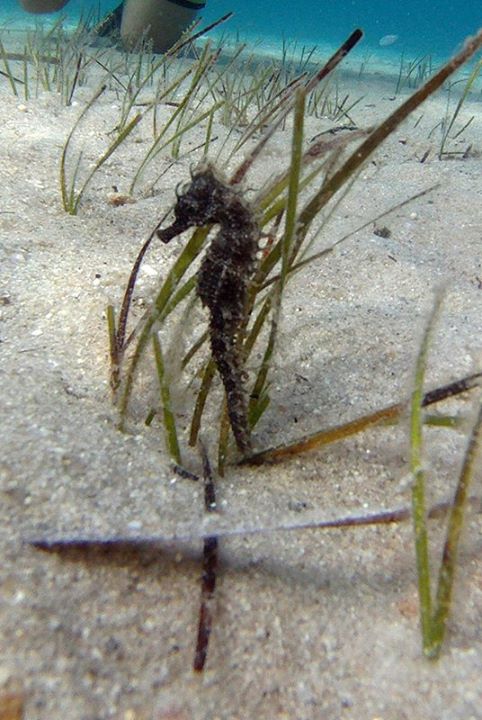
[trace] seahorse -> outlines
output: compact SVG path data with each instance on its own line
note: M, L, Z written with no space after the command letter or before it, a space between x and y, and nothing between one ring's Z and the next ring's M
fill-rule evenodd
M168 227L157 232L162 242L167 242L187 229L195 226L202 227L213 224L219 225L219 230L210 244L199 270L197 280L197 293L202 303L209 311L209 332L212 355L225 388L229 420L238 449L244 454L250 454L252 449L244 381L245 376L242 342L247 310L248 290L257 266L257 256L261 233L252 208L236 188L229 185L211 165L203 163L193 172L191 182L178 194L174 209L175 221Z

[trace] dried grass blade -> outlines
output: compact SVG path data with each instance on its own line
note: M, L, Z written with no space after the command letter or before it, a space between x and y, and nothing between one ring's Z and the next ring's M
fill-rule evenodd
M295 92L297 85L292 86L289 98L285 99L283 103L283 111L276 119L263 135L253 150L247 156L240 165L231 178L230 183L235 184L241 182L249 168L252 164L276 129L280 126L283 121L292 110L295 102ZM363 34L361 30L356 29L320 70L317 74L312 77L304 87L304 92L305 96L314 89L319 82L335 69L336 67L361 38Z
M75 200L73 194L73 187L69 194L67 191L66 164L67 154L73 137L82 120L97 100L106 91L107 85L102 85L87 104L78 117L68 135L62 150L60 165L60 183L63 206L66 212L74 215Z
M165 366L162 350L158 335L155 332L152 336L155 362L159 383L160 391L167 448L172 459L177 465L182 465L182 462L175 419L172 409L170 387L168 378L166 377Z
M139 113L133 118L119 134L97 161L78 192L74 205L74 212L71 214L76 214L83 195L87 187L95 174L125 140L140 122L143 116Z
M218 537L214 535L203 538L203 561L201 585L201 597L198 630L193 668L196 672L203 672L207 655L209 640L212 628L213 608L212 608L216 583L216 573L218 562ZM206 513L213 513L217 510L215 487L210 463L204 446L200 443L200 448L203 464L204 496L204 505Z
M229 418L228 408L225 396L221 408L219 423L218 456L217 468L218 474L222 477L224 477L224 473L228 451L229 440L230 436L231 426Z
M374 151L396 128L404 120L423 102L433 93L482 46L482 28L474 38L468 39L462 50L449 61L431 78L418 90L412 95L380 125L361 144L350 156L340 168L325 182L319 192L314 196L300 213L298 234L301 239L305 236L314 218L333 196L361 166Z
M138 365L148 343L154 324L160 319L177 287L179 282L190 267L197 256L201 251L210 228L202 228L196 230L169 272L154 302L153 307L149 313L144 319L139 334L136 346L128 367L124 375L124 385L119 404L120 422L121 430L124 424L135 375Z
M242 459L239 464L247 464L260 465L266 462L277 462L283 459L338 441L376 425L398 420L407 410L407 400L381 409L344 424L327 429L304 437L294 442L265 450ZM482 384L482 372L463 377L459 380L428 392L423 397L422 406L425 407L466 392Z
M206 365L204 370L200 389L197 396L194 410L191 422L189 441L189 445L193 447L197 444L201 421L207 399L216 370L216 366L214 360L211 358Z
M469 488L476 468L476 464L482 445L482 403L480 403L478 413L469 441L449 517L447 532L439 574L432 632L432 645L425 651L428 656L434 659L438 658L444 638L446 625L450 609L460 536L463 526L465 509L467 504Z
M416 362L414 381L414 386L411 397L410 410L410 469L413 480L412 489L412 510L420 608L420 616L423 647L425 654L432 644L432 604L428 542L428 533L426 520L425 471L423 461L423 387L428 353L434 326L441 307L443 296L439 291L435 298L433 308L425 328Z

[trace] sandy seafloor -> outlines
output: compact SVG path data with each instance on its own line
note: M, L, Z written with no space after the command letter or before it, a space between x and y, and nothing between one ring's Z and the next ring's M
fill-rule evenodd
M28 100L14 96L4 76L0 78L1 365L0 687L25 696L26 719L208 720L223 719L458 720L481 718L482 664L482 546L480 514L471 514L467 522L447 640L441 659L432 665L421 654L411 525L336 531L305 531L222 540L214 623L205 673L198 677L191 671L199 603L199 540L184 555L177 546L46 554L26 545L27 538L62 534L139 535L199 532L203 516L201 488L173 474L158 425L147 428L133 418L126 435L118 432L108 384L109 365L105 313L107 303L119 305L129 269L144 239L173 201L176 183L187 179L196 154L185 155L163 175L156 194L116 208L106 202L114 184L124 193L147 146L150 125L144 124L94 179L75 218L63 212L59 190L59 157L67 135L99 80L96 74L90 86L78 89L73 106L65 107L53 92ZM482 331L482 121L480 95L462 111L474 121L452 147L473 147L466 160L437 160L438 133L429 134L445 112L446 95L441 92L392 135L365 170L316 243L321 248L412 194L438 183L438 189L380 221L392 231L389 239L375 235L371 225L294 279L287 290L278 352L273 373L271 407L254 435L259 448L351 418L407 396L419 339L437 287L446 286L446 297L432 347L427 386L442 384L481 369ZM409 504L406 419L395 428L380 428L280 465L255 469L231 467L217 487L220 510L226 525L264 526ZM425 435L431 501L451 494L465 446L465 433L431 429ZM352 114L362 128L387 115L407 92L393 99L394 79L375 72L340 82L340 88L362 99ZM119 98L109 89L77 133L86 163L96 160L119 116ZM154 245L135 296L137 317L183 244L179 239L166 248ZM289 126L277 134L245 184L253 189L286 164L290 141ZM472 417L475 393L445 405L445 409ZM198 336L206 315L195 308L188 322L187 337ZM307 138L334 125L331 119L308 119ZM134 404L139 421L146 409L142 394L155 392L145 379ZM202 142L205 130L197 128L182 146L186 151ZM443 524L432 523L434 550L441 546ZM170 164L168 149L158 158L158 173ZM203 437L214 442L214 425L209 422ZM180 422L186 419L185 398L179 397ZM481 496L479 471L472 494ZM226 130L218 124L212 133L222 138ZM173 108L163 107L159 117L168 117Z

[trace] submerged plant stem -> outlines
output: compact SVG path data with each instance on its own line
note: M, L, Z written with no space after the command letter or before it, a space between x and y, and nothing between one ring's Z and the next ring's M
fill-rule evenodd
M203 671L206 660L210 635L212 627L213 611L212 607L216 582L216 573L218 561L218 537L213 535L203 538L203 559L201 585L201 598L199 614L198 630L193 667L194 671L199 672ZM200 448L203 464L204 500L205 511L210 514L217 510L216 502L215 485L208 457L204 446L200 443Z
M389 423L399 419L407 410L407 401L391 405L358 418L352 421L314 433L299 439L294 442L267 449L240 460L239 465L247 464L260 465L264 463L276 462L344 439L379 424ZM482 381L482 373L476 373L449 384L428 392L423 397L423 407L427 406L465 392L480 385Z
M432 642L431 636L432 630L432 603L430 579L430 571L427 524L426 519L425 476L423 461L423 388L427 358L432 333L436 318L440 310L443 294L439 292L436 296L432 312L427 323L417 358L414 381L414 387L411 398L410 437L410 469L413 477L412 494L412 508L420 610L420 616L423 648L426 653Z
M325 182L320 190L305 207L299 216L298 243L301 242L313 220L321 210L333 196L361 166L381 143L423 102L439 88L443 85L446 79L464 64L482 45L482 28L474 37L467 40L462 50L448 62L418 90L412 95L383 122L379 125L335 173Z
M431 646L427 648L425 652L430 658L435 659L439 656L445 633L447 619L450 609L460 535L462 530L465 510L468 500L468 492L476 466L476 460L479 454L482 443L482 403L480 403L477 417L469 441L450 513L446 537L439 574L436 598L436 603L432 626Z
M152 336L155 361L158 378L159 382L163 414L164 426L167 447L172 460L178 465L182 465L181 456L177 432L174 414L172 410L170 387L168 378L166 378L165 365L162 350L158 336L154 333Z

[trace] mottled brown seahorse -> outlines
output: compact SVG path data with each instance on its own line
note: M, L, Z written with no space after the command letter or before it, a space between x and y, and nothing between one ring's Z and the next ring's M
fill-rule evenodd
M172 225L158 232L160 239L166 243L190 227L218 224L220 229L211 243L201 264L197 280L197 292L204 306L208 308L210 314L209 327L211 350L225 389L230 423L237 446L243 454L251 453L251 442L248 418L246 393L244 387L244 360L242 350L242 338L246 320L248 289L256 268L260 234L260 230L252 208L237 190L228 184L211 165L203 163L193 172L190 184L178 194L174 210L175 220Z

